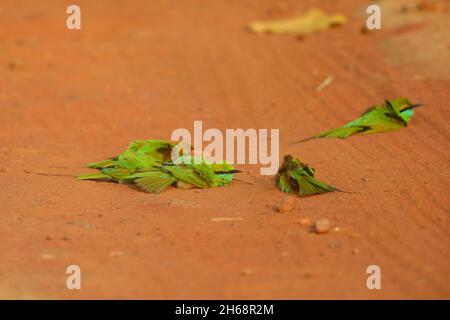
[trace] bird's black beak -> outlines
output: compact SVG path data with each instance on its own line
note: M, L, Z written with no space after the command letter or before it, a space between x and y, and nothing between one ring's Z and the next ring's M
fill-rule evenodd
M240 173L243 171L239 170L231 170L229 171L216 171L215 174L229 174Z
M423 106L425 105L418 103L420 104L415 104L411 105L408 109L412 109Z

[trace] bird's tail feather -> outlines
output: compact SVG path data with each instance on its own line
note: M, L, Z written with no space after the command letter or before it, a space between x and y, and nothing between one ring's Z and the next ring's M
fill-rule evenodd
M319 138L337 138L344 139L354 134L360 132L365 131L368 129L365 127L357 126L353 126L345 127L346 126L326 131L319 134L299 141L290 144L296 144Z
M307 138L294 142L290 143L290 145L298 144L301 143L305 142L318 138L317 136L312 136Z
M115 165L116 161L117 160L111 159L107 159L102 161L97 162L89 163L85 166L89 168L94 168L98 169L110 167Z
M101 173L86 174L82 174L77 176L78 179L81 180L90 180L101 179L108 178L110 177L106 175L100 172Z

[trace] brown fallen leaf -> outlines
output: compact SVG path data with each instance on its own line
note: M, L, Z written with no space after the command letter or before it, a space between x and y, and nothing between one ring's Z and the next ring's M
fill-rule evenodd
M249 27L252 32L259 33L290 34L308 34L325 30L332 27L344 24L347 20L345 16L341 14L328 15L320 9L316 8L311 8L306 14L291 18L268 21L256 21L251 23Z

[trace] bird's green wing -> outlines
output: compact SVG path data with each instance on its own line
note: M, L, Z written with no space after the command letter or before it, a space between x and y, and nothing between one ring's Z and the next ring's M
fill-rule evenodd
M175 178L169 174L159 171L153 171L151 172L145 172L145 176L135 179L134 182L139 188L146 192L158 194L165 190L171 185L176 182L176 178Z
M279 189L283 192L288 193L292 193L292 188L289 181L289 178L285 172L284 172L280 174L279 174L277 182Z
M116 164L117 160L117 157L113 158L112 158L97 162L89 163L85 167L99 169L105 168L112 167Z
M115 167L111 168L105 168L101 170L101 173L107 176L116 181L122 181L126 179L127 177L133 173L133 170L132 170L125 168L118 167Z
M297 182L299 187L299 196L305 196L324 193L334 191L337 189L332 186L328 185L313 177L308 175L301 169L297 170L294 170L291 175Z
M183 166L173 165L164 165L163 168L170 173L177 179L189 184L191 184L199 188L206 188L210 187L206 180L198 174L194 168Z
M174 146L173 143L162 140L147 140L142 145L137 152L139 154L145 155L145 156L154 158L156 160L161 162L170 160L171 152Z

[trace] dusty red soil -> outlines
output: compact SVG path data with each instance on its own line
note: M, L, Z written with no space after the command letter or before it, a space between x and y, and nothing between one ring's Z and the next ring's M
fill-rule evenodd
M419 20L389 27L364 35L359 30L365 21L364 10L354 1L283 1L238 0L218 1L78 1L82 9L82 31L70 31L65 28L65 2L2 0L0 10L0 298L450 298L450 272L449 121L450 79L448 30L438 23L448 20L448 13L413 13ZM254 182L254 186L236 182L225 188L196 191L172 189L160 195L145 194L123 185L76 180L68 176L44 176L36 172L69 175L83 172L82 164L117 154L133 139L168 138L174 128L192 128L193 120L203 120L205 128L280 128L281 154L292 153L316 168L320 178L351 193L333 193L299 200L296 210L282 214L272 209L285 197L273 186L273 177L258 176L258 167L243 165L241 179ZM397 132L340 140L313 141L291 148L288 143L351 120L369 105L402 95L428 106L418 111L408 128ZM256 36L245 29L249 21L304 12L311 4L350 16L346 26L301 39L290 36ZM325 235L312 234L298 222L304 218L328 218L337 229ZM366 267L374 263L382 267L382 289L373 291L366 289ZM82 271L82 290L66 290L66 268L69 264L78 264ZM315 89L329 74L335 78L332 84L318 94ZM212 222L215 217L240 217L242 221ZM388 12L382 19L400 21ZM425 48L416 44L427 41Z

